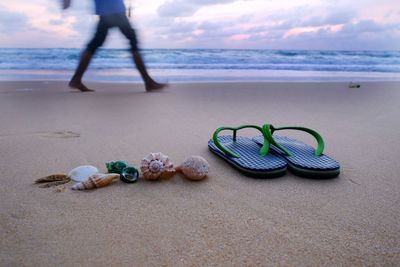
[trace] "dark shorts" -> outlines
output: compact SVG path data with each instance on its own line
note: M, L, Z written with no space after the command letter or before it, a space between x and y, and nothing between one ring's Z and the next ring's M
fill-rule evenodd
M136 34L129 21L125 13L118 13L116 14L104 15L100 16L99 22L97 26L96 32L92 40L87 44L87 49L93 53L101 46L102 46L107 36L109 28L118 27L122 34L129 40L132 50L137 51L138 49Z

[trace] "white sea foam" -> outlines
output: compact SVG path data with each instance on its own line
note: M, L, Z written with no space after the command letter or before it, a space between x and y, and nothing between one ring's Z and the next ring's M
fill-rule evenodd
M160 79L174 82L187 81L241 81L320 80L346 80L350 79L367 80L400 80L400 51L312 51L266 50L235 50L213 49L146 49L142 52L151 73ZM51 80L63 80L69 78L77 65L80 53L80 49L0 49L0 80L30 79ZM85 78L90 80L109 81L141 81L134 67L131 56L127 50L117 49L102 49L96 55Z

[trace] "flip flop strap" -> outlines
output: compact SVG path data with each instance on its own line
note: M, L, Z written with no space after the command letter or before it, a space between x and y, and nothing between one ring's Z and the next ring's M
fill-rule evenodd
M273 137L273 133L276 131L285 130L295 130L302 131L308 133L314 137L316 139L317 143L317 149L315 149L315 155L317 156L321 156L324 150L325 144L324 146L324 141L322 137L319 133L312 129L303 127L293 126L289 126L276 128L269 124L265 124L263 127L263 131L266 133L270 143L277 147L288 155L290 156L291 154L289 151L282 146L278 144L277 143Z
M233 132L233 142L235 142L237 138L237 131L246 128L253 128L258 130L263 134L264 138L264 143L259 152L261 156L263 156L267 155L269 150L270 144L269 139L265 133L264 134L263 128L255 125L241 125L243 126L235 127L221 127L216 130L213 135L213 140L215 145L223 152L227 155L236 158L240 158L240 155L237 154L227 148L226 148L220 143L218 139L218 135L221 131L226 130L232 130Z

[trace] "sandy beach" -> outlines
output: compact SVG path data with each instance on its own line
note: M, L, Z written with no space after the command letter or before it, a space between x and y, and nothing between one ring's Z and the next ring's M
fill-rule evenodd
M72 91L62 81L0 82L0 266L394 266L400 263L400 193L398 152L400 148L400 104L400 82L363 82L360 88L348 88L347 82L317 83L221 83L171 84L167 90L157 93L145 93L142 84L104 83L88 83L97 92L84 94ZM288 173L282 178L262 180L245 177L208 150L207 143L215 129L221 126L237 126L243 124L263 124L267 122L277 126L298 125L319 130L326 142L325 153L341 162L341 174L337 179L315 180L300 178ZM36 178L55 173L65 173L77 166L91 164L105 172L105 162L112 160L125 160L136 167L149 152L160 152L168 155L176 165L191 155L200 155L207 159L211 167L210 178L201 182L190 182L178 175L169 181L151 182L141 180L135 184L125 184L119 181L108 187L86 192L70 191L71 184L50 189L42 189L32 184ZM313 140L306 135L287 133L313 144ZM251 136L257 133L245 130L241 134Z

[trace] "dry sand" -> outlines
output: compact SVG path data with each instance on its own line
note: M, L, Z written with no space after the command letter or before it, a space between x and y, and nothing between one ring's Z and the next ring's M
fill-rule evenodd
M400 93L399 83L362 83L362 87L349 89L347 83L228 83L174 84L162 93L145 93L140 84L90 84L97 92L81 94L70 91L63 82L1 82L0 90L0 266L300 266L394 266L400 264L400 185L399 181ZM284 177L268 180L258 180L245 177L207 150L207 142L216 128L223 125L233 126L251 123L261 125L267 121L275 125L300 125L316 129L325 137L326 153L341 162L342 173L338 179L320 181L299 178L289 173ZM157 182L140 181L130 186L119 181L108 187L88 192L77 192L69 189L70 185L58 192L54 189L40 189L32 184L35 179L55 172L66 172L79 165L92 164L105 171L105 161L123 159L136 166L149 152L164 152L177 164L192 154L204 156L211 164L211 174L208 180L201 182L190 182L177 175L171 181ZM242 133L249 136L256 133L250 130ZM313 142L309 137L301 135L306 141Z

